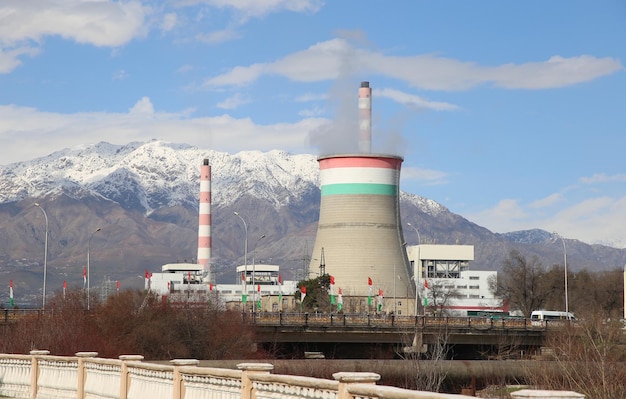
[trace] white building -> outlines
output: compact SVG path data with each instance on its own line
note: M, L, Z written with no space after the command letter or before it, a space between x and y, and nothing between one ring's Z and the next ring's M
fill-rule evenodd
M163 265L160 273L152 273L146 281L146 288L163 297L168 297L175 301L181 301L200 302L211 299L217 299L221 306L229 308L241 307L245 295L249 307L260 299L263 303L263 310L280 310L290 308L294 305L290 303L297 288L297 281L282 281L279 265L257 264L253 266L242 265L236 268L236 280L241 283L225 284L212 284L204 273L202 265L186 263L173 263ZM279 298L284 303L278 303ZM270 298L274 298L274 304Z
M442 245L425 244L407 247L407 255L411 264L421 304L427 303L426 310L441 312L451 315L460 316L475 315L480 312L489 313L507 312L507 309L501 298L496 298L489 288L489 280L497 278L497 271L488 271L470 270L469 262L474 260L474 247L470 245Z

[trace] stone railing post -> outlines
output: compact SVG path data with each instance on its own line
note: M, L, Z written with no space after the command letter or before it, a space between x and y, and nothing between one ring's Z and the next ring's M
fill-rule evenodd
M120 373L120 394L119 399L127 399L128 391L129 386L128 385L129 380L128 375L128 367L127 363L133 361L142 361L145 357L141 355L120 355L119 358L121 360Z
M28 353L32 356L31 361L31 389L30 389L32 399L37 397L38 386L39 364L39 358L42 356L48 355L51 353L47 350L33 350Z
M256 399L256 396L253 392L253 384L249 377L250 374L269 374L274 368L273 364L265 363L241 363L237 365L238 369L242 370L241 393L241 399Z
M78 358L77 381L77 399L85 399L85 389L86 375L84 363L85 358L94 358L99 354L96 352L78 352L74 355Z
M371 384L375 385L380 379L380 375L375 373L367 372L339 372L333 374L333 378L339 382L338 391L338 399L355 399L348 391L348 385L357 383L362 384Z
M584 399L585 395L571 391L563 391L541 390L524 389L517 391L513 392L510 394L512 398L517 399L535 399L548 398L555 399L553 398L562 399Z
M185 394L182 376L180 372L180 366L196 366L199 364L199 360L193 359L174 359L169 362L174 365L173 376L173 391L173 399L183 399Z

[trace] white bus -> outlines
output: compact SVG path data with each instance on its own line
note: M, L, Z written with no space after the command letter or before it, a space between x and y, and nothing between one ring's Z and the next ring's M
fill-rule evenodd
M557 320L561 321L570 320L576 320L576 318L571 312L557 311L538 310L531 313L531 321L550 321Z

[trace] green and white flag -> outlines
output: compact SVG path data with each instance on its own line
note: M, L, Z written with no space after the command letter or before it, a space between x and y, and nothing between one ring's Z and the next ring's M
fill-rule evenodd
M342 293L342 291L340 287L338 291L338 295L337 310L340 311L341 311L343 306Z
M246 281L246 277L244 272L242 272L242 303L245 304L247 303Z
M424 286L423 301L423 305L424 307L428 306L428 291L429 287L428 282L425 278L424 282Z

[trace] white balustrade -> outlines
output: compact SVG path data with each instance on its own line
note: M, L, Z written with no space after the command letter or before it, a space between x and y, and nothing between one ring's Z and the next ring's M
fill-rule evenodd
M121 366L120 361L108 359L98 359L98 361L85 361L85 368L86 377L85 382L85 399L114 399L119 398L120 394L121 374Z
M67 357L47 356L44 358L39 359L39 373L37 385L37 399L61 399L65 398L70 399L76 398L77 394L78 364L77 358L73 357Z
M31 375L32 359L30 355L10 355L0 354L0 396L4 396L16 398L30 398L31 388Z
M28 355L16 355L0 354L0 396L15 398L56 399L74 398L81 399L262 399L455 399L471 398L467 396L419 391L376 385L381 375L365 372L341 372L333 374L334 380L299 376L270 374L274 366L268 363L242 363L237 365L239 370L199 367L196 359L175 359L168 365L142 362L142 355L124 355L117 359L99 359L96 352L80 352L71 357L50 356L48 351L33 351ZM570 398L583 399L584 395L573 392L529 390L517 393L519 398Z
M154 399L173 399L173 376L174 374L172 366L159 365L146 363L139 364L141 365L131 364L128 365L128 373L129 383L127 399L143 399L147 398Z

